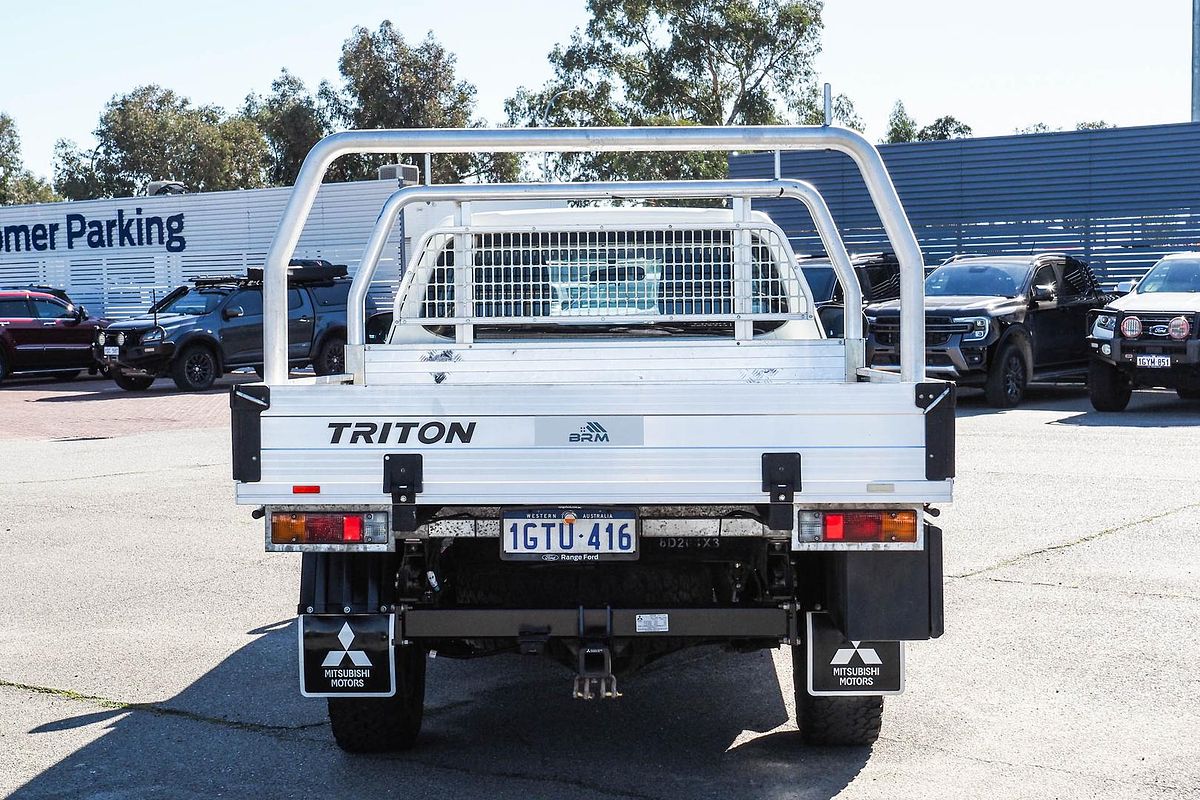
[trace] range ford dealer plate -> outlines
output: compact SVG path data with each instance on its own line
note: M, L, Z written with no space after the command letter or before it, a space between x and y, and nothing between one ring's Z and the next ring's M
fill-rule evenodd
M1171 365L1171 359L1169 355L1136 355L1135 367L1161 368L1169 368Z
M902 694L904 681L903 642L855 641L846 640L825 612L807 612L806 644L808 667L808 693L813 696L862 695Z
M359 614L355 615L301 615L298 621L301 694L306 697L389 697L395 695L394 652L394 614Z
M633 560L637 558L637 514L631 509L557 508L526 508L501 511L501 558L505 560L524 560L582 562L592 562L604 560Z

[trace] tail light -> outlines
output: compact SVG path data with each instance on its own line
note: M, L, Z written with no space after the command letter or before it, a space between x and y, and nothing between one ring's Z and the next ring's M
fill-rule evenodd
M1142 324L1140 318L1134 316L1124 317L1121 323L1121 330L1123 335L1127 338L1134 339L1140 337L1142 333Z
M799 541L813 543L917 542L917 513L912 510L840 510L836 511L800 511L798 517Z
M386 544L388 540L387 514L382 512L296 512L279 511L271 513L271 542L277 544Z
M1168 327L1168 334L1172 339L1181 340L1188 338L1190 331L1190 323L1184 316L1179 316L1170 320Z

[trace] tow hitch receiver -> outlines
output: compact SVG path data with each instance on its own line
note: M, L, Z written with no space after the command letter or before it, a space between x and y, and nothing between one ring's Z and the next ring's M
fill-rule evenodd
M306 697L393 697L396 690L394 667L394 614L301 615L298 622L301 694Z
M903 641L848 641L833 623L828 613L808 611L806 628L807 690L810 696L890 695L902 693L904 681L904 658Z
M581 638L578 653L578 673L574 681L573 694L574 699L614 699L621 696L617 689L615 677L612 673L612 654L608 643L612 634L613 616L611 608L590 611L580 607L578 613L579 634Z

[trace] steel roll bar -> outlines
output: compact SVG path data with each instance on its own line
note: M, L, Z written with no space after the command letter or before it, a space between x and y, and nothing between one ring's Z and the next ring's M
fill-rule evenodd
M340 156L355 153L585 152L834 150L848 155L859 169L901 268L901 380L912 382L924 380L924 323L923 260L919 246L882 159L876 148L856 131L833 127L753 126L670 126L618 128L514 128L424 129L349 131L327 135L312 148L303 164L268 251L264 272L264 366L266 383L274 385L287 381L287 268L328 167Z
M387 199L370 236L348 296L347 345L353 347L365 344L365 307L368 291L379 261L398 216L406 206L416 202L539 199L567 199L571 200L740 197L747 198L779 197L800 200L810 212L825 249L842 284L847 308L860 308L862 304L861 288L845 247L824 199L813 185L793 180L720 180L716 181L668 181L537 184L447 184L401 188ZM861 314L846 314L845 339L861 339L863 335Z

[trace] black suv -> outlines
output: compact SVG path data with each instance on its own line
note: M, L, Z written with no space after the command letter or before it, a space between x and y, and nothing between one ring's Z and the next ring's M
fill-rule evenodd
M844 305L843 290L830 261L827 256L813 256L798 259L798 263L812 292L818 317L827 337L840 338L844 331ZM858 278L865 304L876 303L899 298L899 263L893 253L879 253L851 255L851 264Z
M997 407L1016 407L1031 380L1083 380L1087 374L1089 355L1085 329L1088 310L1104 305L1111 297L1101 292L1094 274L1086 263L1062 253L1042 253L1033 255L955 257L931 272L925 280L926 310L926 357L928 373L969 386L983 387L988 404ZM899 363L899 307L895 301L868 306L867 312L870 334L867 347L869 363L876 368L895 369Z
M180 389L197 391L209 388L220 375L237 368L252 367L261 372L263 360L263 325L262 270L251 268L246 276L229 276L193 279L191 285L177 288L153 306L146 315L112 324L95 338L95 354L120 387L130 391L147 389L157 377L170 376ZM319 375L340 373L344 366L347 297L350 285L345 266L336 266L323 261L293 260L289 272L289 362L292 367L312 366Z

